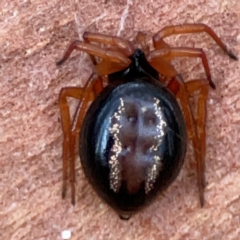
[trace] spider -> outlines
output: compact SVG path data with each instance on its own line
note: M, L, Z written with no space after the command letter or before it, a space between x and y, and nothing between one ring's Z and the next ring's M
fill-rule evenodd
M59 100L62 127L64 136L63 145L63 178L62 197L65 198L69 171L69 177L71 185L71 194L72 204L75 204L75 150L77 137L79 137L79 154L85 174L95 190L119 215L123 219L128 219L133 214L152 202L157 195L165 190L177 176L185 159L187 137L192 142L197 169L197 180L201 207L204 205L206 134L205 129L209 86L215 90L215 85L212 80L208 63L205 53L201 48L170 47L163 39L174 34L196 33L207 32L230 58L237 60L236 56L229 50L211 28L204 24L185 24L173 26L167 26L156 33L152 38L154 49L150 51L143 33L139 32L134 43L120 37L88 32L83 33L83 41L78 40L72 43L61 60L57 62L57 66L64 63L75 49L89 54L94 65L95 73L91 74L84 87L66 87L61 90ZM206 78L191 80L185 83L170 61L177 57L201 58L206 74ZM73 123L71 123L67 96L80 100ZM193 116L189 99L197 90L199 93L197 103L197 116ZM107 78L107 86L103 86Z

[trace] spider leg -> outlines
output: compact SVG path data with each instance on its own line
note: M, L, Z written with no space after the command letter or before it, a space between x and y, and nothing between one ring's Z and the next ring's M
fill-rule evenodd
M171 53L171 52L170 48L164 48L160 50L154 50L149 53L146 57L150 65L154 68L164 77L163 81L166 81L171 79L177 75L177 72L172 64L165 58L168 57Z
M68 174L68 170L70 167L71 185L72 204L75 204L75 177L72 173L71 169L74 168L75 163L72 159L72 152L74 152L75 147L73 143L72 144L73 139L71 135L71 122L69 108L67 101L67 97L72 97L77 99L81 99L82 97L83 92L83 88L72 87L68 87L62 89L59 96L59 103L61 116L61 120L63 132L64 137L62 145L63 153L62 151L63 169L63 173L62 198L65 198L66 194L67 184ZM68 166L68 158L70 155L71 152L71 157L70 166Z
M94 79L92 74L83 88L77 87L67 87L62 89L59 96L59 103L61 115L61 120L64 137L62 148L63 148L63 152L62 156L63 162L63 176L62 197L64 198L66 195L67 184L68 174L68 168L69 170L69 177L71 185L71 194L72 204L75 204L75 156L76 138L78 133L79 133L82 121L82 117L86 111L88 106L89 102L91 102L97 93L98 94L103 88L100 78ZM81 100L81 101L77 109L75 114L74 125L71 124L71 121L69 107L67 101L67 97L70 97Z
M82 42L78 40L76 40L70 45L62 59L55 64L60 65L64 63L69 57L73 50L77 50L85 52L91 55L93 55L101 58L104 60L105 60L117 63L123 66L123 68L122 69L128 66L131 62L131 60L125 55L119 51L115 51L106 49L104 48L100 48L99 46L88 43Z
M206 139L205 135L206 113L206 104L208 93L208 87L209 83L203 79L197 80L193 80L187 83L184 83L180 75L175 76L168 85L168 89L179 99L181 106L185 119L188 132L188 138L192 141L194 152L195 157L197 165L197 179L199 191L200 201L201 206L205 205L204 204L204 199L205 177L205 157ZM198 105L197 116L195 120L194 118L191 107L189 102L189 98L196 90L200 90L198 101Z
M135 40L138 47L139 48L146 54L144 55L148 55L150 50L149 47L149 45L147 43L147 34L144 33L139 31L136 36Z
M117 72L124 69L126 67L117 63L106 60L102 60L100 63L95 66L96 73L100 76L108 75L112 73Z
M134 53L135 49L131 42L123 38L119 37L106 35L97 33L85 32L83 35L83 37L84 41L90 43L90 42L101 43L108 45L114 46L116 47L124 53L124 55L128 57Z
M130 59L129 61L128 56L132 55L134 51L134 47L129 41L124 39L125 38L111 36L97 33L86 32L83 34L83 38L84 42L77 40L72 43L67 50L65 54L61 60L57 62L57 65L60 65L67 60L74 49L75 49L86 52L89 54L94 65L98 64L95 57L97 56L105 60L109 60L115 62L119 62L128 65L130 64ZM118 51L112 51L93 44L91 44L91 42L98 43L100 43L117 47L122 52Z
M210 86L214 89L216 88L211 78L210 68L209 67L207 58L203 50L198 48L162 48L164 49L155 50L150 53L147 57L148 60L152 66L162 74L168 76L172 77L177 75L177 74L173 66L171 67L169 66L169 69L166 69L166 63L170 66L170 61L176 57L191 57L195 58L197 57L201 58Z
M133 45L129 41L124 39L120 37L115 37L107 35L97 33L85 32L83 35L84 42L89 43L101 43L106 45L110 45L114 48L112 50L118 51L121 50L127 57L133 54L134 50L135 50ZM99 75L103 75L110 74L114 72L122 70L123 68L122 66L114 62L110 61L106 59L103 59L96 67L96 71ZM90 54L90 56L94 65L98 64L97 63L96 57ZM108 47L108 51L110 50Z
M201 156L199 160L199 162L197 162L197 175L200 198L201 205L203 206L204 202L204 198L205 178L205 165L206 143L206 133L205 128L206 128L207 106L207 101L208 95L209 85L206 80L207 79L195 79L197 80L192 80L186 83L186 88L190 95L199 90L198 98L197 102L198 106L197 107L197 115L195 119L196 127L200 145L201 153L200 151Z
M163 39L166 37L176 34L196 33L207 32L213 39L222 49L228 56L234 60L238 60L237 56L229 49L226 46L211 28L204 24L181 24L183 25L169 26L168 26L162 29L156 33L153 37L153 43L155 48L157 49L166 48L167 46Z

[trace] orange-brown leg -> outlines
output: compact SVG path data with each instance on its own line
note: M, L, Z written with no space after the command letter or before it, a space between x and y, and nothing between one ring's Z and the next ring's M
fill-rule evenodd
M164 41L163 39L174 34L196 33L207 32L213 39L222 49L229 57L235 60L238 60L237 56L233 54L233 52L229 49L226 46L211 28L204 24L182 24L184 25L168 26L162 29L153 36L153 43L155 48L158 49L166 48L168 46Z
M146 54L144 55L148 55L150 50L149 47L149 45L147 43L147 34L144 33L139 31L136 36L136 39L135 40L138 47L139 48Z
M125 55L119 51L114 51L105 49L93 44L89 43L82 42L78 40L76 41L75 41L70 45L62 59L55 64L60 65L66 61L69 57L73 50L77 50L85 52L91 55L93 55L101 58L104 60L105 60L117 63L120 65L123 65L124 67L128 66L131 62L131 60Z
M118 37L114 37L106 35L95 33L85 32L83 35L83 39L85 43L101 43L110 45L115 47L116 48L112 50L123 50L126 56L130 56L133 53L134 49L133 45L128 41L122 38ZM89 54L92 61L95 66L97 74L100 76L106 75L115 72L119 71L123 69L123 67L117 63L111 62L112 61L103 60L98 64L97 65L97 60L95 56L90 54ZM103 77L101 81L104 81Z
M206 79L195 79L197 80L192 80L186 83L186 88L189 94L192 95L193 95L194 92L199 91L198 95L197 104L198 104L197 109L196 124L197 126L198 136L200 140L202 148L202 152L204 156L205 154L205 149L206 135L205 130L207 114L207 101L209 89L209 85Z
M198 136L200 153L198 154L200 155L199 160L197 163L197 178L200 196L200 202L202 206L204 203L204 199L205 177L205 166L206 144L206 134L205 130L206 126L207 108L207 102L209 86L208 82L204 79L199 79L197 80L193 80L186 83L186 88L190 95L193 95L194 92L199 91L197 103L197 115L195 118L195 122Z
M210 86L215 89L216 88L211 78L210 68L209 67L207 58L203 50L198 48L162 48L164 49L155 50L150 53L147 57L148 60L151 65L158 71L162 74L166 76L173 77L177 75L177 74L174 68L170 63L171 60L177 57L190 57L197 58L197 57L201 58ZM167 65L168 63L168 67L167 69Z
M204 204L204 199L205 177L205 156L206 136L205 132L206 118L206 104L208 93L208 89L209 85L207 81L203 79L193 80L185 84L179 74L176 77L172 79L168 85L168 87L176 96L179 100L181 104L187 127L189 139L192 141L194 152L195 157L197 165L197 179L199 191L200 201L201 206L205 205ZM196 90L200 90L198 100L197 115L195 120L194 118L189 101L189 98Z
M72 156L74 153L75 145L74 147L73 139L71 133L71 121L68 103L67 102L67 97L72 97L77 99L81 99L82 97L83 92L83 88L71 87L67 87L69 88L63 88L60 93L59 98L59 103L61 116L61 120L63 132L62 156L63 164L63 178L62 193L62 197L65 198L66 194L67 184L68 174L68 170L71 169L69 173L71 177L71 190L72 202L74 205L75 201L75 174L72 173L72 168L74 168L75 163L73 159L72 161ZM69 156L70 158L70 166L68 166L69 160Z
M63 132L64 136L63 145L63 156L62 154L63 162L63 176L62 197L64 198L66 194L66 190L68 175L68 169L69 171L69 178L71 185L71 194L72 204L75 204L75 152L76 138L78 133L79 133L83 117L87 109L89 102L93 101L94 97L104 88L101 83L101 79L93 79L93 73L83 88L71 87L63 88L60 93L59 98L59 103L61 115L61 119ZM69 108L67 101L67 97L71 97L77 99L81 101L76 111L75 116L73 120L73 125L71 122Z
M104 43L102 44L110 45L116 47L124 53L124 55L128 57L134 53L135 49L131 42L120 37L111 36L98 33L85 32L83 35L83 38L85 42L92 43L90 42L99 43Z
M171 54L171 52L170 48L164 48L160 50L155 50L150 52L148 56L147 54L147 59L150 65L158 71L160 75L164 77L164 81L171 79L177 75L177 72L171 62L166 59L165 58ZM164 82L162 81L162 83L166 83Z

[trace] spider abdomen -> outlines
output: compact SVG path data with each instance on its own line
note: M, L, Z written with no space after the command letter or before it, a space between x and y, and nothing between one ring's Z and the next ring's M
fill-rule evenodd
M80 138L80 158L86 175L92 185L101 198L102 198L122 216L128 217L132 214L151 202L154 198L171 184L178 174L183 163L186 149L186 129L184 119L178 103L172 94L158 82L146 77L143 79L138 79L132 80L126 83L122 82L116 86L110 85L104 89L94 101L87 112L81 129Z

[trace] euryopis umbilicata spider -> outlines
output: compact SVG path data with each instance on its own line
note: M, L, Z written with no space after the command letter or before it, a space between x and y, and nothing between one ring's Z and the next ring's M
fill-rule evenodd
M67 87L62 89L59 98L62 126L64 135L63 146L63 181L62 196L65 197L68 174L71 184L71 193L72 203L75 204L75 155L76 139L79 134L79 154L85 174L99 196L107 202L119 215L123 219L128 219L133 214L153 201L156 196L170 186L178 174L184 161L186 150L187 135L193 146L197 169L197 178L201 207L204 203L204 198L205 176L204 178L206 139L205 128L207 112L206 108L209 86L214 89L215 85L212 80L207 59L203 50L199 48L171 47L165 42L164 38L174 34L195 33L205 32L209 34L228 56L234 60L238 59L223 43L211 28L203 24L185 24L176 26L167 26L153 36L153 48L150 52L143 33L139 32L134 43L119 37L87 32L83 33L83 41L76 41L71 44L63 58L57 64L58 66L67 60L74 49L88 53L90 56L95 68L94 72L87 81L84 87ZM170 61L177 57L201 58L206 74L206 78L191 80L185 83ZM72 97L80 100L73 123L71 122L67 97ZM189 99L198 90L197 115L193 116ZM103 86L106 79L107 87Z

